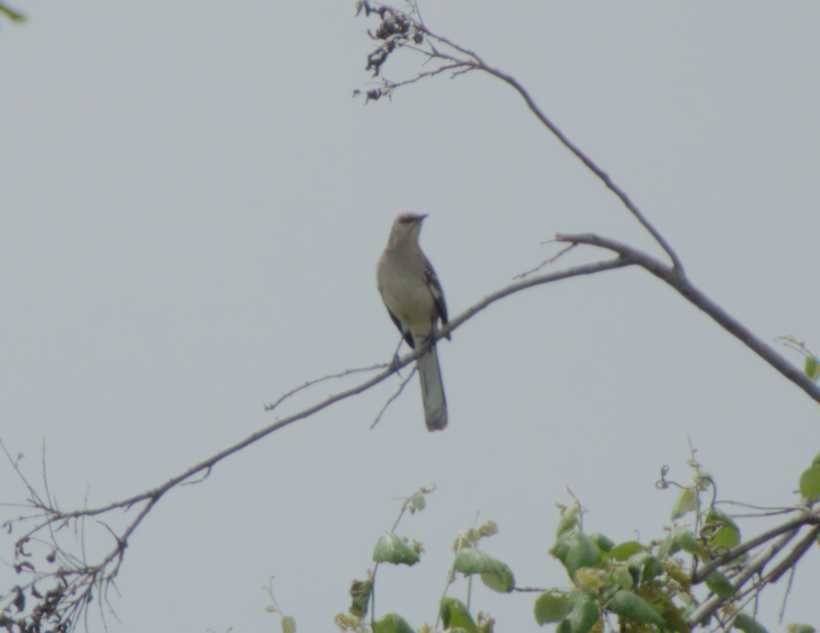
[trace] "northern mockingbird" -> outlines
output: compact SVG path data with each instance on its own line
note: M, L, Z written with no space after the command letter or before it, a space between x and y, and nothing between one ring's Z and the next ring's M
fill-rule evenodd
M391 318L410 347L429 345L429 350L416 360L420 380L426 426L429 431L445 429L448 420L446 399L435 344L430 339L437 331L439 318L445 326L448 318L444 294L433 267L420 248L418 240L425 214L403 213L396 218L392 226L387 245L379 261L377 272L378 288Z

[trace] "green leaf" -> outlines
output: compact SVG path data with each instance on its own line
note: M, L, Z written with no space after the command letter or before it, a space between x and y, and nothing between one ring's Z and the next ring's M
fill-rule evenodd
M577 502L570 506L562 509L561 514L556 532L556 536L560 536L566 532L577 527L581 510L580 506Z
M628 558L627 563L630 569L634 571L638 575L637 584L640 584L645 581L654 578L664 572L663 566L658 559L647 551L642 551Z
M572 608L570 612L567 616L559 625L557 629L557 633L588 633L598 620L600 614L597 601L587 594L579 592L574 592L571 596Z
M562 620L568 615L572 608L572 604L568 595L564 592L557 590L548 590L540 595L535 601L534 610L534 616L537 623L541 625L558 622Z
M801 496L808 502L812 503L820 499L820 464L814 464L801 474L799 482L799 488Z
M739 629L745 633L768 633L765 627L764 627L750 616L744 613L739 613L735 618L732 624L733 628Z
M722 573L716 570L707 577L705 581L707 586L713 593L722 598L727 598L733 595L735 591L729 579Z
M709 552L702 542L697 539L693 532L684 528L674 529L661 545L658 551L658 557L665 559L681 550L683 550L702 559L708 558Z
M373 561L379 563L384 562L394 564L414 565L421 559L418 550L406 538L402 538L392 533L379 537L373 553Z
M469 633L478 633L478 629L467 608L462 602L454 598L446 597L441 600L440 609L441 619L445 629L463 629Z
M628 590L619 590L612 597L607 604L607 608L612 612L631 620L641 623L649 623L664 626L664 620L651 604L633 592Z
M692 531L685 529L674 533L675 543L680 549L697 556L704 559L708 553L701 542L699 542Z
M608 552L614 548L614 542L606 536L600 533L594 533L589 536L602 552Z
M628 541L626 542L620 543L614 547L609 551L609 556L618 561L625 561L633 555L643 550L645 548L637 541Z
M494 561L493 569L481 573L481 578L485 585L496 592L503 593L511 593L515 587L515 582L513 572L507 565L500 561Z
M570 577L573 578L576 571L582 567L595 567L600 561L601 557L601 553L597 545L585 534L581 532L574 532L564 535L560 540L566 548L562 548L563 556L559 556L559 560L563 563Z
M740 530L732 519L722 512L713 508L707 514L702 532L707 539L708 543L711 548L729 549L739 544L741 540Z
M792 623L787 626L787 633L816 633L816 629L812 626L807 624L797 623Z
M406 621L400 616L394 613L389 613L374 623L374 633L415 633Z
M506 564L491 557L476 548L465 547L459 550L455 558L453 566L454 570L466 575L479 574L485 585L494 590L503 593L510 593L514 587L514 577L512 571Z
M559 560L563 562L566 557L567 553L569 549L568 538L566 534L565 534L556 541L553 546L549 551L550 554Z
M480 573L486 570L492 560L487 554L475 548L469 547L464 547L457 551L453 565L454 570L467 575Z
M805 374L812 380L817 380L820 370L819 366L818 357L812 355L808 355L805 359L804 370Z
M282 616L281 621L282 633L296 633L296 623L295 619L291 616Z
M679 561L672 559L664 561L664 570L669 577L680 585L687 592L691 584L691 579L688 573L680 566Z
M671 515L671 519L674 520L678 519L690 512L697 510L698 504L698 496L696 491L692 488L683 488L680 492L673 507Z
M634 585L634 580L632 575L626 566L620 565L613 570L611 579L613 584L622 589L631 589Z

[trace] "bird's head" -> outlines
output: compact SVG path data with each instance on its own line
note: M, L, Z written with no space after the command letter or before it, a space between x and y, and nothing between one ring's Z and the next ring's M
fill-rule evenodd
M405 243L417 243L423 223L428 214L421 214L408 212L404 212L397 216L392 226L389 243L394 247Z

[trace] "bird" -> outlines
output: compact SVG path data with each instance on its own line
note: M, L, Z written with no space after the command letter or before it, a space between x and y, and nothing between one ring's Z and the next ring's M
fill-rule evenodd
M435 271L419 244L419 237L426 214L404 212L397 216L392 225L386 247L379 260L377 270L377 281L378 289L391 319L399 330L404 341L413 349L428 347L416 362L420 380L425 421L428 431L444 430L448 422L447 404L434 336L438 332L439 320L443 326L448 324L447 308L443 290Z

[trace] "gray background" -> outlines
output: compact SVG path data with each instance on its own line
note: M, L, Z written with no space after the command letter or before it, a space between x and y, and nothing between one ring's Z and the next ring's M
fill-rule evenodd
M273 420L261 406L309 377L387 359L397 339L375 289L374 268L395 212L406 208L430 213L422 241L442 280L454 315L553 252L538 243L558 231L594 231L652 249L653 245L612 196L532 120L515 94L480 75L423 84L366 108L350 92L368 84L363 61L371 45L349 2L86 2L18 3L33 19L0 32L2 224L0 235L0 435L36 479L45 438L51 485L65 506L102 503L142 491ZM261 587L274 575L277 600L305 631L330 631L334 613L346 609L349 581L365 574L373 543L392 523L402 496L429 482L438 485L427 512L407 520L403 532L425 542L427 557L416 569L383 570L378 609L402 611L415 626L432 620L449 563L449 545L458 530L490 517L502 530L485 548L510 563L521 585L566 585L563 569L546 555L567 484L589 508L585 526L620 539L660 535L675 495L652 488L662 463L685 481L689 436L724 497L769 506L791 502L798 476L820 445L817 405L667 288L638 271L619 271L518 294L467 323L441 351L451 415L451 428L433 436L424 430L417 384L412 384L373 433L367 429L396 380L273 436L219 466L203 485L182 488L163 500L133 538L119 580L117 632L277 631ZM820 4L747 2L485 3L450 0L422 4L429 24L522 79L548 114L622 184L680 252L694 281L765 340L792 333L819 348L818 219ZM534 630L530 596L499 596L478 587L473 603L497 616L499 631ZM816 552L810 552L799 572L787 620L817 621L816 588L820 583ZM0 465L3 500L20 500L24 493L7 466ZM103 529L89 525L90 553L110 544ZM783 588L777 587L763 608L772 629ZM291 403L289 411L338 387L328 386ZM563 265L597 257L576 249ZM2 561L11 558L11 539L2 537ZM386 69L395 80L414 65ZM0 587L14 581L3 569Z

